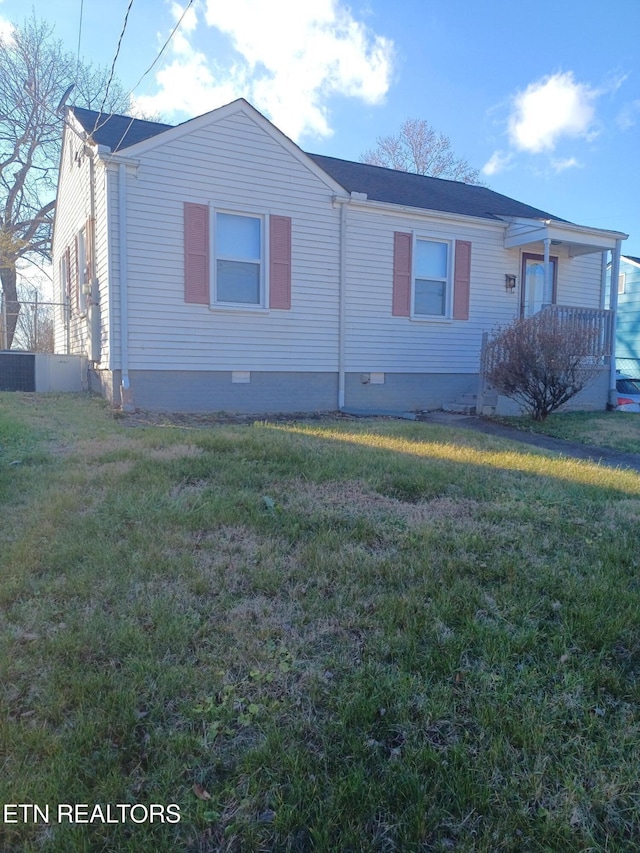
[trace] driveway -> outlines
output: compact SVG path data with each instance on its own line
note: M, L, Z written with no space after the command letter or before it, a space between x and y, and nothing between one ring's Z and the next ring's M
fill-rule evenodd
M472 430L552 451L568 457L593 461L612 468L626 468L640 472L640 454L617 451L599 446L577 443L539 434L529 433L473 415L462 415L438 411L423 413L417 419L424 422Z

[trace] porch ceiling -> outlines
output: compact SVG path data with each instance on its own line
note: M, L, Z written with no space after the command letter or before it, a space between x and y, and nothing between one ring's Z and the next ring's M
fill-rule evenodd
M620 232L589 228L555 220L508 219L504 242L505 248L513 248L542 242L546 239L550 240L552 246L566 245L570 257L615 249L617 240L627 239L628 235Z

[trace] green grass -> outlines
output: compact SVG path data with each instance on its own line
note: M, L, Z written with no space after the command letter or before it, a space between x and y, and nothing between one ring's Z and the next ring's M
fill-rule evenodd
M92 398L2 394L0 398L0 739L2 803L50 804L178 804L180 823L60 824L0 823L0 849L9 853L104 851L459 851L630 851L640 834L640 582L640 475L564 459L479 434L417 423L369 420L188 427L134 427Z
M640 414L611 411L613 412L599 412L553 413L545 421L539 422L527 417L498 418L500 422L525 431L538 433L576 442L606 447L625 452L640 453Z

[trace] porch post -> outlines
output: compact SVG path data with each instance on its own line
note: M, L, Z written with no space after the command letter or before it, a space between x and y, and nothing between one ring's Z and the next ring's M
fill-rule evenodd
M601 277L600 300L600 309L606 309L606 292L607 276L608 254L608 250L606 250L601 253Z
M544 238L543 242L544 244L544 282L543 307L545 307L552 302L552 285L550 281L550 245L551 241L550 238Z
M616 337L618 290L618 283L620 263L621 247L622 240L617 239L612 254L610 284L610 294L609 305L611 313L611 324L610 322L611 338L610 374L609 393L608 403L610 407L615 407L617 403L616 378L616 362L615 353Z

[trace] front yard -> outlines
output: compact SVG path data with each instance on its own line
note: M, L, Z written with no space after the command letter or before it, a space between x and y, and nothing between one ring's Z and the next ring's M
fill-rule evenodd
M349 420L202 426L134 426L92 398L2 394L0 398L0 677L3 804L49 805L51 818L0 823L0 848L7 853L95 851L242 851L475 851L630 851L640 834L640 550L640 475L567 460L478 434L424 424L382 420ZM121 820L71 824L54 820L59 804L123 805ZM180 822L141 819L175 803Z

